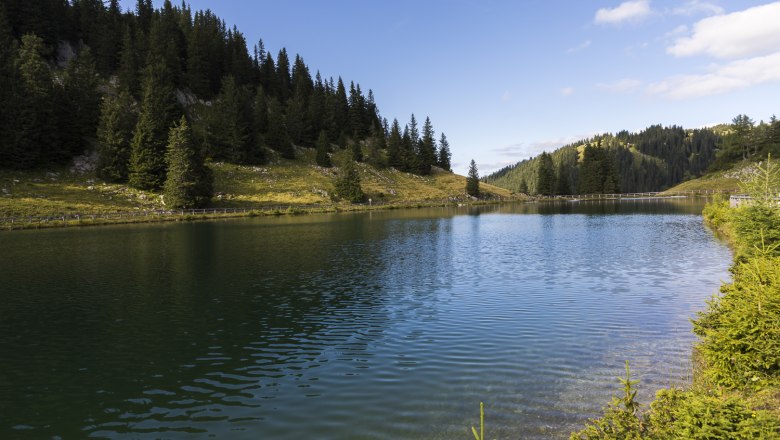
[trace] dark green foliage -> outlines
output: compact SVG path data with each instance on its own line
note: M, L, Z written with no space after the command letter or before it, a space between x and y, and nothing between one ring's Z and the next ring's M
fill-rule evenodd
M361 180L359 172L354 162L349 159L341 169L338 177L335 183L335 194L340 199L354 203L358 203L365 200L365 195L361 187Z
M285 116L283 113L282 106L276 98L272 98L268 107L268 130L266 136L266 144L271 148L281 153L282 157L289 159L295 159L295 152L293 146L289 139L286 127Z
M236 27L230 28L210 10L193 12L187 4L163 0L156 11L151 0L137 0L134 12L122 13L119 0L41 0L37 1L5 0L0 4L0 39L3 46L0 73L5 113L0 112L0 168L30 168L51 163L65 163L96 139L100 84L128 91L141 105L130 179L136 187L159 188L164 174L163 147L169 124L185 111L191 118L192 130L198 143L204 145L209 156L239 163L262 163L266 146L278 150L285 159L295 157L294 146L315 147L317 134L326 129L329 139L346 149L350 142L360 143L372 164L386 166L387 127L383 126L372 90L366 96L358 83L350 81L348 91L342 78L324 80L318 72L314 81L306 64L297 53L292 64L285 48L280 49L275 60L260 40L250 55L244 36ZM401 144L396 141L392 161L398 169L424 174L443 159L435 152L435 140L424 138L421 142L414 119L409 136ZM68 59L54 60L57 44L80 53L66 71L49 66L67 65ZM146 89L150 69L165 74L159 89L151 96ZM36 40L31 36L22 51L16 51L17 40L29 32L43 37ZM184 108L169 112L163 102L178 96ZM121 179L125 172L107 173ZM223 85L223 78L232 78L232 84ZM124 157L118 157L115 163L124 163ZM258 92L247 99L247 91ZM155 117L147 116L154 107Z
M316 148L316 162L319 166L328 168L332 166L329 154L330 148L330 143L327 137L327 133L323 130L322 130L319 135Z
M239 87L232 76L228 76L223 79L222 89L208 112L210 122L207 137L208 150L213 157L221 158L234 163L255 163L256 159L255 154L256 148L251 127L253 114L251 93L244 87Z
M427 116L423 126L422 137L419 142L419 166L418 173L422 175L430 174L432 166L436 165L437 161L435 134L430 119Z
M69 64L63 73L62 84L57 93L57 107L58 129L63 157L66 160L73 156L84 153L89 145L87 141L95 137L100 111L100 98L97 88L99 78L89 49L85 49L73 60Z
M525 180L522 180L518 188L518 192L524 194L528 194L529 192L527 184Z
M571 188L569 182L569 176L563 162L560 162L557 169L556 178L556 184L555 191L557 195L568 195L572 193Z
M15 122L9 149L9 166L16 168L31 168L47 162L56 162L63 163L67 157L58 147L57 124L52 104L55 96L51 69L45 60L46 51L42 39L33 34L23 35L18 57L19 86L16 95Z
M400 126L396 118L394 119L391 128L387 143L388 166L401 170L404 166L404 162L402 154L403 142L400 130Z
M550 196L555 194L556 179L552 156L548 152L543 152L540 156L538 166L536 184L536 193L539 195Z
M105 180L123 182L128 180L132 136L137 119L134 101L127 91L123 90L117 95L108 95L104 97L101 109L100 120L97 132L98 148L97 146L98 159L97 172L99 176Z
M619 192L619 188L612 155L604 148L589 145L585 147L579 173L579 190L580 194L613 194Z
M437 165L441 168L446 171L452 171L451 166L451 153L448 141L444 133L442 133L439 141L439 145L438 158Z
M141 107L138 122L135 129L132 144L129 181L131 186L141 189L160 189L165 181L165 154L169 129L180 114L173 87L167 67L163 60L153 59L146 68Z
M479 182L480 184L477 166L474 160L472 158L469 168L466 183L466 193L470 196L475 197L479 197L480 193Z
M197 149L192 139L192 134L186 120L183 116L179 122L170 130L165 158L168 170L164 188L164 199L166 207L176 209L201 207L207 204L212 194L213 179L209 168L204 164L203 157Z

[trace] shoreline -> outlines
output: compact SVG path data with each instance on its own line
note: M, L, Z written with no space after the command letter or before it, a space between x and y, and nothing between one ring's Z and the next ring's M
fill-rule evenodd
M293 205L244 208L203 208L199 209L140 211L119 211L111 213L93 214L59 214L47 217L13 218L0 219L0 231L14 231L61 228L137 224L198 221L273 216L304 215L380 211L445 207L480 206L514 203L526 203L526 200L485 200L468 202L411 202L399 204L385 204L367 205L363 204L319 206L301 205Z

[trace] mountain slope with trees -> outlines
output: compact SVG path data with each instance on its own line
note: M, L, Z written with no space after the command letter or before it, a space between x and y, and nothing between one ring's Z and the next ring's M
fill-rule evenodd
M730 123L702 129L684 129L678 126L664 127L656 124L638 133L621 132L596 136L564 146L550 153L544 152L540 156L511 165L485 177L483 181L517 192L540 195L619 193L662 191L671 188L683 190L694 189L735 189L740 169L771 154L777 157L780 152L780 121L774 116L756 124L748 115L738 115Z
M122 11L117 0L105 2L97 0L0 0L0 77L3 108L0 112L0 170L32 170L65 165L86 152L97 151L97 176L115 183L128 183L137 190L160 191L165 186L169 165L166 161L170 129L184 116L193 141L180 143L193 151L179 153L205 163L213 161L256 166L280 159L294 159L303 151L315 148L322 137L329 140L328 154L350 148L356 161L364 161L379 169L389 167L423 176L433 173L434 166L450 172L451 153L444 133L438 140L429 117L424 119L421 131L414 114L403 127L397 119L390 122L381 117L372 89L365 92L359 83L324 77L318 71L313 73L300 55L291 56L283 47L274 58L261 39L250 49L243 34L210 11L193 11L185 2L176 7L168 0L155 10L150 0L137 0L135 11ZM195 164L205 172L209 167Z

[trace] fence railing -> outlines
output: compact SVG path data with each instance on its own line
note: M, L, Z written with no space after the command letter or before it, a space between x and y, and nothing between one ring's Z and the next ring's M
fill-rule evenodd
M551 196L542 196L542 198L549 199L608 199L631 198L659 197L700 196L709 196L721 194L732 194L738 192L738 189L718 189L716 190L701 190L679 191L670 192L666 191L662 192L648 192L626 193L598 194L559 195Z

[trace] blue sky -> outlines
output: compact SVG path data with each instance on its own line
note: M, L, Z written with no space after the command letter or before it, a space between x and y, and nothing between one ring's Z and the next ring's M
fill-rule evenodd
M274 55L283 45L291 55L299 52L312 71L360 83L363 90L373 89L382 116L405 124L413 112L419 121L429 116L437 133L445 132L451 144L455 172L465 174L469 160L476 159L481 176L504 166L593 134L627 129L635 132L651 124L678 125L692 128L730 121L737 114L746 113L759 122L780 111L780 2L741 0L593 0L406 0L390 1L370 0L222 1L190 0L193 10L209 8L231 25L236 25L252 44L261 38ZM123 8L134 8L135 0L122 0ZM154 0L156 8L163 0Z

